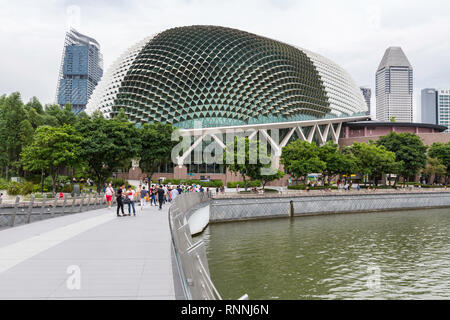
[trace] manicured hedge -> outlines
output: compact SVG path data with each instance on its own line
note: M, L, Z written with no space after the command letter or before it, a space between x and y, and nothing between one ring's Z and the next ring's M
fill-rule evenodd
M243 181L238 181L236 182L228 182L227 185L228 188L236 188L236 187L238 184L240 188L245 188L244 183ZM261 182L258 180L249 180L251 181L247 181L247 187L259 187L261 186Z
M223 185L223 181L221 180L210 180L209 182L205 181L202 181L194 179L190 180L184 179L165 179L163 183L163 184L168 185L166 184L177 185L199 185L206 188L208 187L211 188L222 187Z
M338 189L336 186L330 186L332 187L326 186L317 186L313 187L309 187L309 190L322 190L326 189L326 188L335 190ZM291 190L307 190L305 189L309 186L301 185L298 185L294 186L288 186L288 189Z

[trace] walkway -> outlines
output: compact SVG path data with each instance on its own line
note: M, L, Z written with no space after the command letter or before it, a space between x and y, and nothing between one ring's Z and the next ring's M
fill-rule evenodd
M37 222L0 231L0 299L175 299L171 251L171 240L168 221L168 204L160 211L155 207L147 206L142 213L137 206L137 216L117 217L115 210L101 209Z

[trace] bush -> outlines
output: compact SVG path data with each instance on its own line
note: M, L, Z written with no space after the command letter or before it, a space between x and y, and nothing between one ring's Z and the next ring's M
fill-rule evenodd
M314 187L309 187L309 190L323 190L326 188L335 190L338 189L336 186L330 186L332 187L324 186L316 186ZM288 189L291 190L307 190L305 189L309 186L301 185L298 185L294 186L288 186ZM356 187L352 186L354 187L351 188L356 190Z
M8 195L19 195L21 191L21 185L19 183L15 182L11 182L8 184L7 191Z
M69 184L65 184L61 189L60 191L64 193L72 193L73 189L73 185Z
M4 179L0 178L0 190L7 190L8 186L8 182Z
M114 188L118 188L122 185L124 184L127 187L129 185L128 181L122 178L111 178L107 180L108 183L111 182L113 187Z
M34 184L33 183L28 181L29 182L25 182L20 185L20 194L23 195L27 195L32 193L34 188Z
M228 182L227 185L228 188L236 188L236 187L238 184L240 188L245 188L244 183L243 181L238 181L236 182ZM251 181L247 181L247 187L260 187L261 185L260 181L258 180L249 180Z
M194 185L199 185L206 188L208 187L211 188L222 187L223 185L223 181L221 180L212 180L208 182L207 181L203 181L192 179L194 180L182 179L166 179L163 183L163 184L168 185L168 184L175 185L191 185L196 184Z

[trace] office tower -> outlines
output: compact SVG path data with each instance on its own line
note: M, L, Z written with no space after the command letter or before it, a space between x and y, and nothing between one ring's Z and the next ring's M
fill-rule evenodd
M440 89L438 90L437 91L437 100L438 124L450 128L450 93L450 89ZM444 131L446 132L450 132L450 129L448 129Z
M386 51L378 68L376 74L376 118L380 121L389 121L394 117L396 122L413 122L413 69L403 51L400 47L389 47Z
M437 97L437 93L436 89L430 88L425 89L421 90L421 121L419 122L425 123L438 124L438 118Z
M371 110L371 89L366 87L360 87L361 90L365 101L367 105L368 110L367 114L371 115L370 114Z
M81 34L72 28L66 35L57 87L56 99L58 104L62 107L67 103L71 104L74 112L78 113L84 110L96 86L102 77L103 71L103 65L102 56L99 43L94 39Z

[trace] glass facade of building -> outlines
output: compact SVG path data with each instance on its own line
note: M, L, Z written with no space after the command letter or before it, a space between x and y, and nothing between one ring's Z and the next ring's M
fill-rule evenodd
M389 47L386 51L378 68L376 75L376 119L380 121L390 121L391 117L395 117L395 120L401 122L413 122L413 71L412 67L404 53L400 47Z
M88 102L96 86L100 80L103 74L102 59L99 44L93 39L78 33L74 29L66 34L65 46L64 46L62 63L58 82L57 93L57 102L62 108L67 102L71 104L74 112L77 113L85 109Z
M438 124L444 126L448 128L445 132L450 132L450 89L441 89L439 90L438 91L438 96L437 100L438 104Z
M270 39L234 29L212 26L192 26L169 29L142 41L131 48L116 61L97 88L87 108L88 114L98 109L108 117L112 117L122 109L134 123L160 122L170 123L182 128L194 128L194 121L202 121L202 127L216 127L306 120L363 114L367 109L361 93L346 72L335 64L319 55Z

